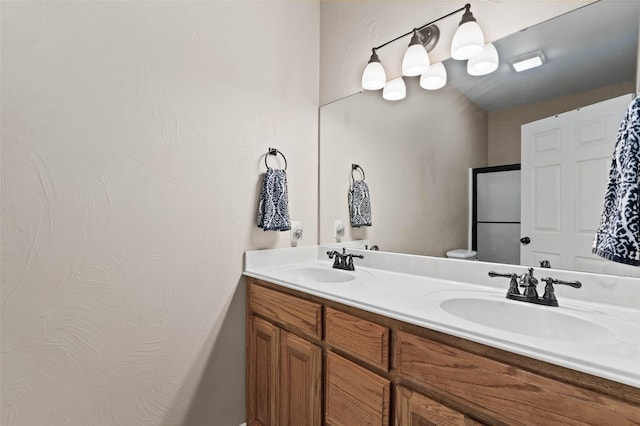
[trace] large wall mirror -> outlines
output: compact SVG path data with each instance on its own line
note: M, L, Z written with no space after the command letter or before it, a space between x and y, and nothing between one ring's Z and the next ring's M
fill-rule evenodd
M470 170L521 163L521 125L606 100L635 92L640 2L599 1L494 42L501 58L499 69L490 75L478 77L466 75L466 62L447 60L448 84L438 91L427 91L420 88L416 78L406 78L407 96L403 101L391 102L383 100L379 91L359 93L320 107L320 198L319 202L320 244L364 240L384 251L443 257L450 250L470 247L469 226L471 218ZM353 164L358 164L365 171L372 201L372 227L350 227L347 198ZM546 63L542 67L515 74L508 59L539 49L546 55ZM590 263L586 266L562 267L590 272L639 276L640 269L617 264L614 268ZM344 237L336 237L336 226L340 221L345 227ZM602 194L606 185L606 170L600 170L603 175ZM614 138L621 115L611 128Z

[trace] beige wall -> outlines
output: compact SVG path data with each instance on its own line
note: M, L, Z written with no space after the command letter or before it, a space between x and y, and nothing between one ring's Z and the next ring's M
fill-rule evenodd
M305 225L304 244L317 243L317 121L319 53L319 6L317 2L270 1L226 2L2 2L2 426L70 425L238 425L244 421L244 281L241 277L245 249L289 246L289 233L264 232L255 226L258 183L264 168L262 154L272 145L288 156L290 214Z
M621 95L635 92L635 82L630 82L608 86L577 94L569 95L499 111L489 112L488 117L488 161L490 166L520 163L520 133L522 125L537 120Z
M409 81L407 98L398 102L386 102L377 93L365 92L321 108L320 127L321 138L320 155L320 241L324 243L335 242L334 220L342 220L346 229L345 240L368 238L382 250L416 254L442 256L450 249L467 247L468 199L468 168L485 166L487 159L487 114L454 89L449 87L433 92L424 91L413 81ZM372 227L350 228L347 199L352 162L361 165L372 196Z

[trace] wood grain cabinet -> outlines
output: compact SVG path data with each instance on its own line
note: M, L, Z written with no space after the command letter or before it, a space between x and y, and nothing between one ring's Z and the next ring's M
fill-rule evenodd
M399 331L396 344L398 372L399 376L406 378L438 395L456 401L477 416L493 419L497 422L514 425L535 423L549 425L581 424L612 425L640 424L640 406L620 401L602 394L550 378L501 362L486 358L446 344Z
M398 385L396 389L395 422L395 426L480 426L482 424L461 413L419 393Z
M390 381L330 351L327 354L326 389L326 415L325 420L327 425L338 426L369 425L385 426L390 424L389 411L391 386Z
M280 339L281 344L280 359L279 415L280 419L279 425L320 425L322 408L321 401L322 348L282 329Z
M264 426L278 424L276 403L277 398L279 375L279 343L280 331L278 327L262 319L251 316L248 325L247 392L247 415L249 419L248 425Z
M333 347L345 352L362 361L370 365L388 372L389 364L389 328L380 325L332 308L326 308L326 342Z
M640 425L640 389L533 359L385 317L254 279L249 277L247 315L247 424L254 426L312 426L324 424L334 426L388 425L401 426L465 425Z
M314 426L322 424L322 348L310 341L264 319L251 314L248 318L247 371L247 410L248 424L254 426L290 426L305 425ZM284 302L295 302L289 295L279 294L271 290L259 287L250 288L249 305L249 312L263 312L266 307L274 312L272 319L298 330L304 330L313 337L321 333L320 322L315 319L321 309L319 304L308 303L288 305ZM291 316L291 312L298 312L300 317Z

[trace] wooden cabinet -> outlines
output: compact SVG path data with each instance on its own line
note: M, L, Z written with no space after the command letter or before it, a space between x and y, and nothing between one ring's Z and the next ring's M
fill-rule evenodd
M277 400L279 373L279 328L264 320L252 316L249 321L248 328L247 385L247 413L250 425L277 425L277 408L275 404Z
M326 342L334 347L339 349L352 355L358 359L383 370L387 371L389 367L389 330L388 328L352 315L348 314L332 308L326 308Z
M452 346L400 331L397 334L397 368L399 376L411 380L436 394L449 398L462 404L471 412L509 424L526 424L535 421L545 425L560 424L588 424L607 425L640 424L640 408L592 391L527 371L517 367L480 356Z
M396 391L395 420L395 426L438 426L442 425L453 426L478 426L482 425L464 414L450 408L434 400L402 386L397 386Z
M338 426L369 425L389 425L390 388L391 389L390 381L381 377L354 363L330 351L327 355L326 388L326 414L325 421L327 425Z
M279 413L280 421L277 425L320 425L322 416L321 394L322 386L322 349L318 346L305 340L291 333L282 330L280 338L281 345L280 358L280 366Z
M616 425L640 424L640 389L632 387L420 327L254 279L248 279L247 374L247 416L249 425L349 425L390 425L400 426L465 425L523 425L532 424L559 425L572 424Z
M322 332L321 321L321 305L303 300L259 286L249 286L249 309L247 341L247 410L248 424L254 426L289 426L306 425L313 426L322 424L322 347L282 327L286 327L310 338L319 338ZM257 317L254 313L267 315L267 319Z
M287 329L292 330L303 336L318 339L322 339L322 304L311 302L294 296L257 285L251 285L248 291L250 304L249 308L251 312L269 319Z

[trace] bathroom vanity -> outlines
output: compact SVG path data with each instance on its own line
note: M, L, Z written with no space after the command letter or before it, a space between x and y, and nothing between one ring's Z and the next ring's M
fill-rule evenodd
M461 303L465 313L475 308L460 299L483 306L482 300L490 300L489 307L500 315L499 303L511 306L520 302L503 300L507 282L498 281L492 288L490 279L477 278L482 285L437 278L448 269L471 275L488 267L482 263L366 252L362 263L379 264L383 269L356 266L356 272L332 270L331 263L322 259L323 247L248 252L246 260L247 290L247 413L249 425L318 425L547 424L640 424L640 353L637 335L624 336L637 330L638 311L625 307L612 307L611 322L598 314L606 308L586 301L567 299L567 292L559 292L560 308L534 306L545 316L537 317L524 307L522 318L503 318L516 324L515 331L503 326L491 326L437 311ZM523 324L524 334L517 334L518 324L535 319L538 327L554 326L556 330L537 332ZM586 322L594 314L599 324L592 330L577 320L583 314ZM577 332L562 330L565 319ZM544 323L547 312L552 322Z

